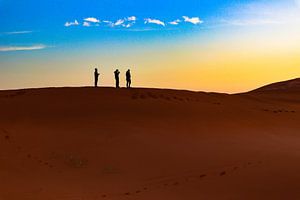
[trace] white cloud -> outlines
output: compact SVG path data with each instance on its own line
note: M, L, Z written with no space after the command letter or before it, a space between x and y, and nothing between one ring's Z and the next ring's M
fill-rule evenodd
M147 18L146 20L145 18L145 24L150 23L159 25L164 26L165 26L165 23L160 20L156 19Z
M87 17L89 18L85 18L84 21L94 23L98 23L101 21L99 19L92 17Z
M33 46L10 46L0 47L0 52L16 51L25 51L34 50L38 50L46 48L46 46L44 45L35 45Z
M10 32L5 32L2 34L8 35L21 34L28 34L34 32L32 31L14 31Z
M128 23L126 24L122 24L123 27L128 28L132 27L136 22L137 18L135 16L132 16L128 17L124 20Z
M108 24L108 26L113 27L117 26L121 26L126 28L130 28L131 27L135 24L136 20L136 17L134 16L130 16L132 17L128 17L123 19L119 19L115 22L113 22L108 20L104 20L101 22Z
M129 28L135 25L137 21L138 20L136 16L130 16L128 17L122 18L117 20L117 21L106 20L100 21L100 20L94 17L90 17L83 19L83 21L82 25L86 27L93 26L99 26L101 21L108 26L113 28L114 27L118 26L120 27ZM171 21L166 24L164 21L157 19L149 18L145 18L144 20L144 24L154 24L158 25L163 26L165 27L167 24L176 26L177 25L183 22L183 21L186 22L194 24L200 24L204 22L198 17L193 17L191 18L186 16L182 16L184 20L178 19ZM76 19L74 22L66 22L65 25L66 27L79 25L79 23Z
M123 27L128 28L129 28L134 24L123 24Z
M108 24L108 26L113 27L114 27L114 23L111 21L107 20L103 20L102 22Z
M184 21L187 22L191 23L197 25L195 24L199 24L203 23L202 19L201 21L199 17L194 17L190 18L186 16L183 16Z
M79 25L78 21L76 20L73 22L66 22L64 26L68 27L71 26L75 26Z
M117 20L114 24L116 26L122 25L125 21L126 20L121 19Z
M168 23L172 25L177 25L182 21L178 19L170 22Z
M88 22L83 22L83 26L88 27L92 25Z
M138 19L134 16L130 16L132 17L128 17L127 20L128 21L136 21Z

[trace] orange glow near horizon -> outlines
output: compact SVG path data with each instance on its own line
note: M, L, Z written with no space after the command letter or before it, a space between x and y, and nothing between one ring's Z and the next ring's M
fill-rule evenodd
M99 85L114 86L113 70L118 67L121 72L121 85L124 85L124 74L127 68L131 68L133 77L133 87L149 87L183 89L201 91L235 93L248 91L269 83L296 78L300 76L300 29L295 28L291 30L287 27L278 27L273 29L261 30L254 30L250 32L246 29L238 32L218 33L212 38L203 38L196 34L191 38L172 44L167 42L161 44L155 43L132 46L130 50L125 48L112 54L99 53L97 45L93 48L77 50L64 57L58 55L46 60L36 58L35 60L17 61L10 63L10 69L3 72L4 77L0 79L1 89L16 88L41 87L85 86L93 84L92 75L94 66L99 67L100 75ZM23 69L16 69L21 65Z

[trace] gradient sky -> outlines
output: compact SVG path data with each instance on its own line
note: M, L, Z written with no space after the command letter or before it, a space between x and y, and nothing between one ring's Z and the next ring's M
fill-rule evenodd
M142 0L45 0L41 1L33 0L0 0L0 89L61 86L85 86L93 84L92 75L94 67L98 67L100 72L100 85L109 86L114 85L113 72L117 67L121 72L121 82L124 86L124 73L129 67L132 71L134 86L185 89L204 91L229 92L230 93L247 91L268 83L283 80L300 77L300 0L241 0L237 1L221 0L154 0L150 1Z

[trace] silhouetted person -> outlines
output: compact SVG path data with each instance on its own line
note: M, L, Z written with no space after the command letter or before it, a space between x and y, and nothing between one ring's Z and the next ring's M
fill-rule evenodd
M129 88L131 87L131 76L130 69L128 69L126 73L126 87Z
M120 73L118 69L114 71L115 78L116 84L116 88L120 88L119 83L119 75Z
M99 75L98 70L99 69L95 68L94 75L94 79L95 83L94 81L95 87L98 87L98 80L100 73Z

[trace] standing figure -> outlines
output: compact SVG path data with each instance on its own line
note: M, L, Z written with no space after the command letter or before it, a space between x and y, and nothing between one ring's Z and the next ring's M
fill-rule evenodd
M94 75L94 80L95 82L94 83L95 87L98 87L98 78L100 74L99 75L98 70L99 69L95 68Z
M126 73L126 87L129 88L131 87L131 76L130 69L128 69Z
M115 78L116 84L116 88L120 88L119 83L119 75L120 73L118 69L114 71Z

